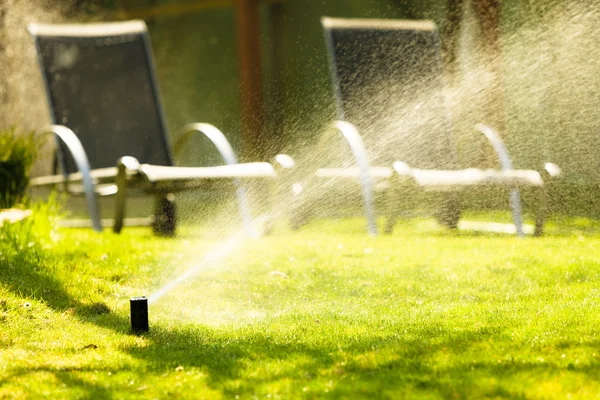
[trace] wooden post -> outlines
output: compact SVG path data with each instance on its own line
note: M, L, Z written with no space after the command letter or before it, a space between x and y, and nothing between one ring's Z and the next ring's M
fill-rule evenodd
M242 134L243 146L242 161L255 161L262 156L261 139L264 121L261 76L261 59L259 7L261 0L235 0L237 53L238 72L240 88Z
M487 123L493 126L500 135L505 140L506 132L505 111L504 106L503 69L501 41L501 0L473 0L475 14L481 30L482 40L483 61L485 62L491 73L491 80L488 84L488 89L485 93L486 99L486 115L489 120Z
M271 46L270 60L271 62L269 87L270 85L270 90L268 104L270 105L267 120L269 125L268 136L263 144L274 151L279 152L283 150L283 137L284 131L283 127L285 120L285 81L284 72L285 30L283 17L284 5L282 2L269 2L269 24L270 28L269 35Z
M453 87L457 80L459 43L463 11L464 5L463 7L464 0L446 0L446 19L442 33L442 39L443 55L445 63L445 68L450 81Z
M472 8L480 33L478 53L478 63L485 68L488 74L485 78L480 77L482 89L479 99L481 111L481 122L494 128L502 139L506 140L506 128L504 98L503 69L501 39L501 10L502 0L471 0ZM482 168L492 168L497 167L497 158L493 151L486 143L483 148L478 164Z

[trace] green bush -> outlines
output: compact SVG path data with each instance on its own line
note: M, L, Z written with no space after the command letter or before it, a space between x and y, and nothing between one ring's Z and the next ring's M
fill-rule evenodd
M19 259L22 260L26 258L39 258L41 253L48 248L57 236L58 225L56 221L61 215L60 198L53 192L47 201L34 201L29 206L32 212L28 218L12 223L0 223L0 270L4 262L15 262Z
M39 141L33 132L22 134L18 134L15 128L0 131L0 209L10 208L22 201L29 182L31 168L39 148Z

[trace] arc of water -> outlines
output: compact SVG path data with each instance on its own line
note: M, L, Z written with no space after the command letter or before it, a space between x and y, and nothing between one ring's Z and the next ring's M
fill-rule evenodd
M215 146L227 165L239 164L231 145L225 136L219 129L212 125L207 123L192 123L185 126L182 130L183 134L175 146L176 153L180 149L183 143L192 133L196 132L204 134ZM246 195L246 191L241 182L238 178L234 178L234 184L236 188L236 199L238 204L238 208L246 232L250 237L254 237L259 234L253 229L252 218Z
M503 171L510 171L514 169L507 149L504 143L497 133L491 128L485 124L479 123L474 127L486 137L494 149L498 157ZM524 237L522 212L519 189L511 189L510 198L510 203L517 235L520 237Z
M349 145L359 168L362 188L363 199L368 225L368 231L370 235L375 236L377 235L376 215L373 197L373 182L369 170L368 156L362 138L358 132L357 128L352 124L346 121L339 120L334 122L334 127L342 134Z
M180 285L198 276L200 273L218 265L218 263L230 255L233 251L243 240L243 230L241 229L227 240L214 247L204 256L200 262L189 267L184 273L168 283L149 296L148 302L150 305Z
M243 243L244 235L244 229L239 229L230 237L214 247L204 255L200 261L191 265L187 270L173 280L169 282L149 296L148 301L150 305L180 285L195 278L201 273L218 266L220 262L227 259L227 257ZM257 218L257 222L264 224L266 216L261 216Z

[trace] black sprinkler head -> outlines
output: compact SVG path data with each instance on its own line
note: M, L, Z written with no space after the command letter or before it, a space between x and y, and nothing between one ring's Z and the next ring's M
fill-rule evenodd
M149 331L148 313L148 299L144 296L140 297L135 297L130 299L131 328L134 333L141 333Z

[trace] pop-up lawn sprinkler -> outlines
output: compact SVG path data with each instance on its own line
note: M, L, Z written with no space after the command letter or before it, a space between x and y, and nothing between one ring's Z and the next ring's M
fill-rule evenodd
M135 297L130 299L130 304L131 326L133 332L138 334L149 331L148 312L148 299L144 296L140 297Z

